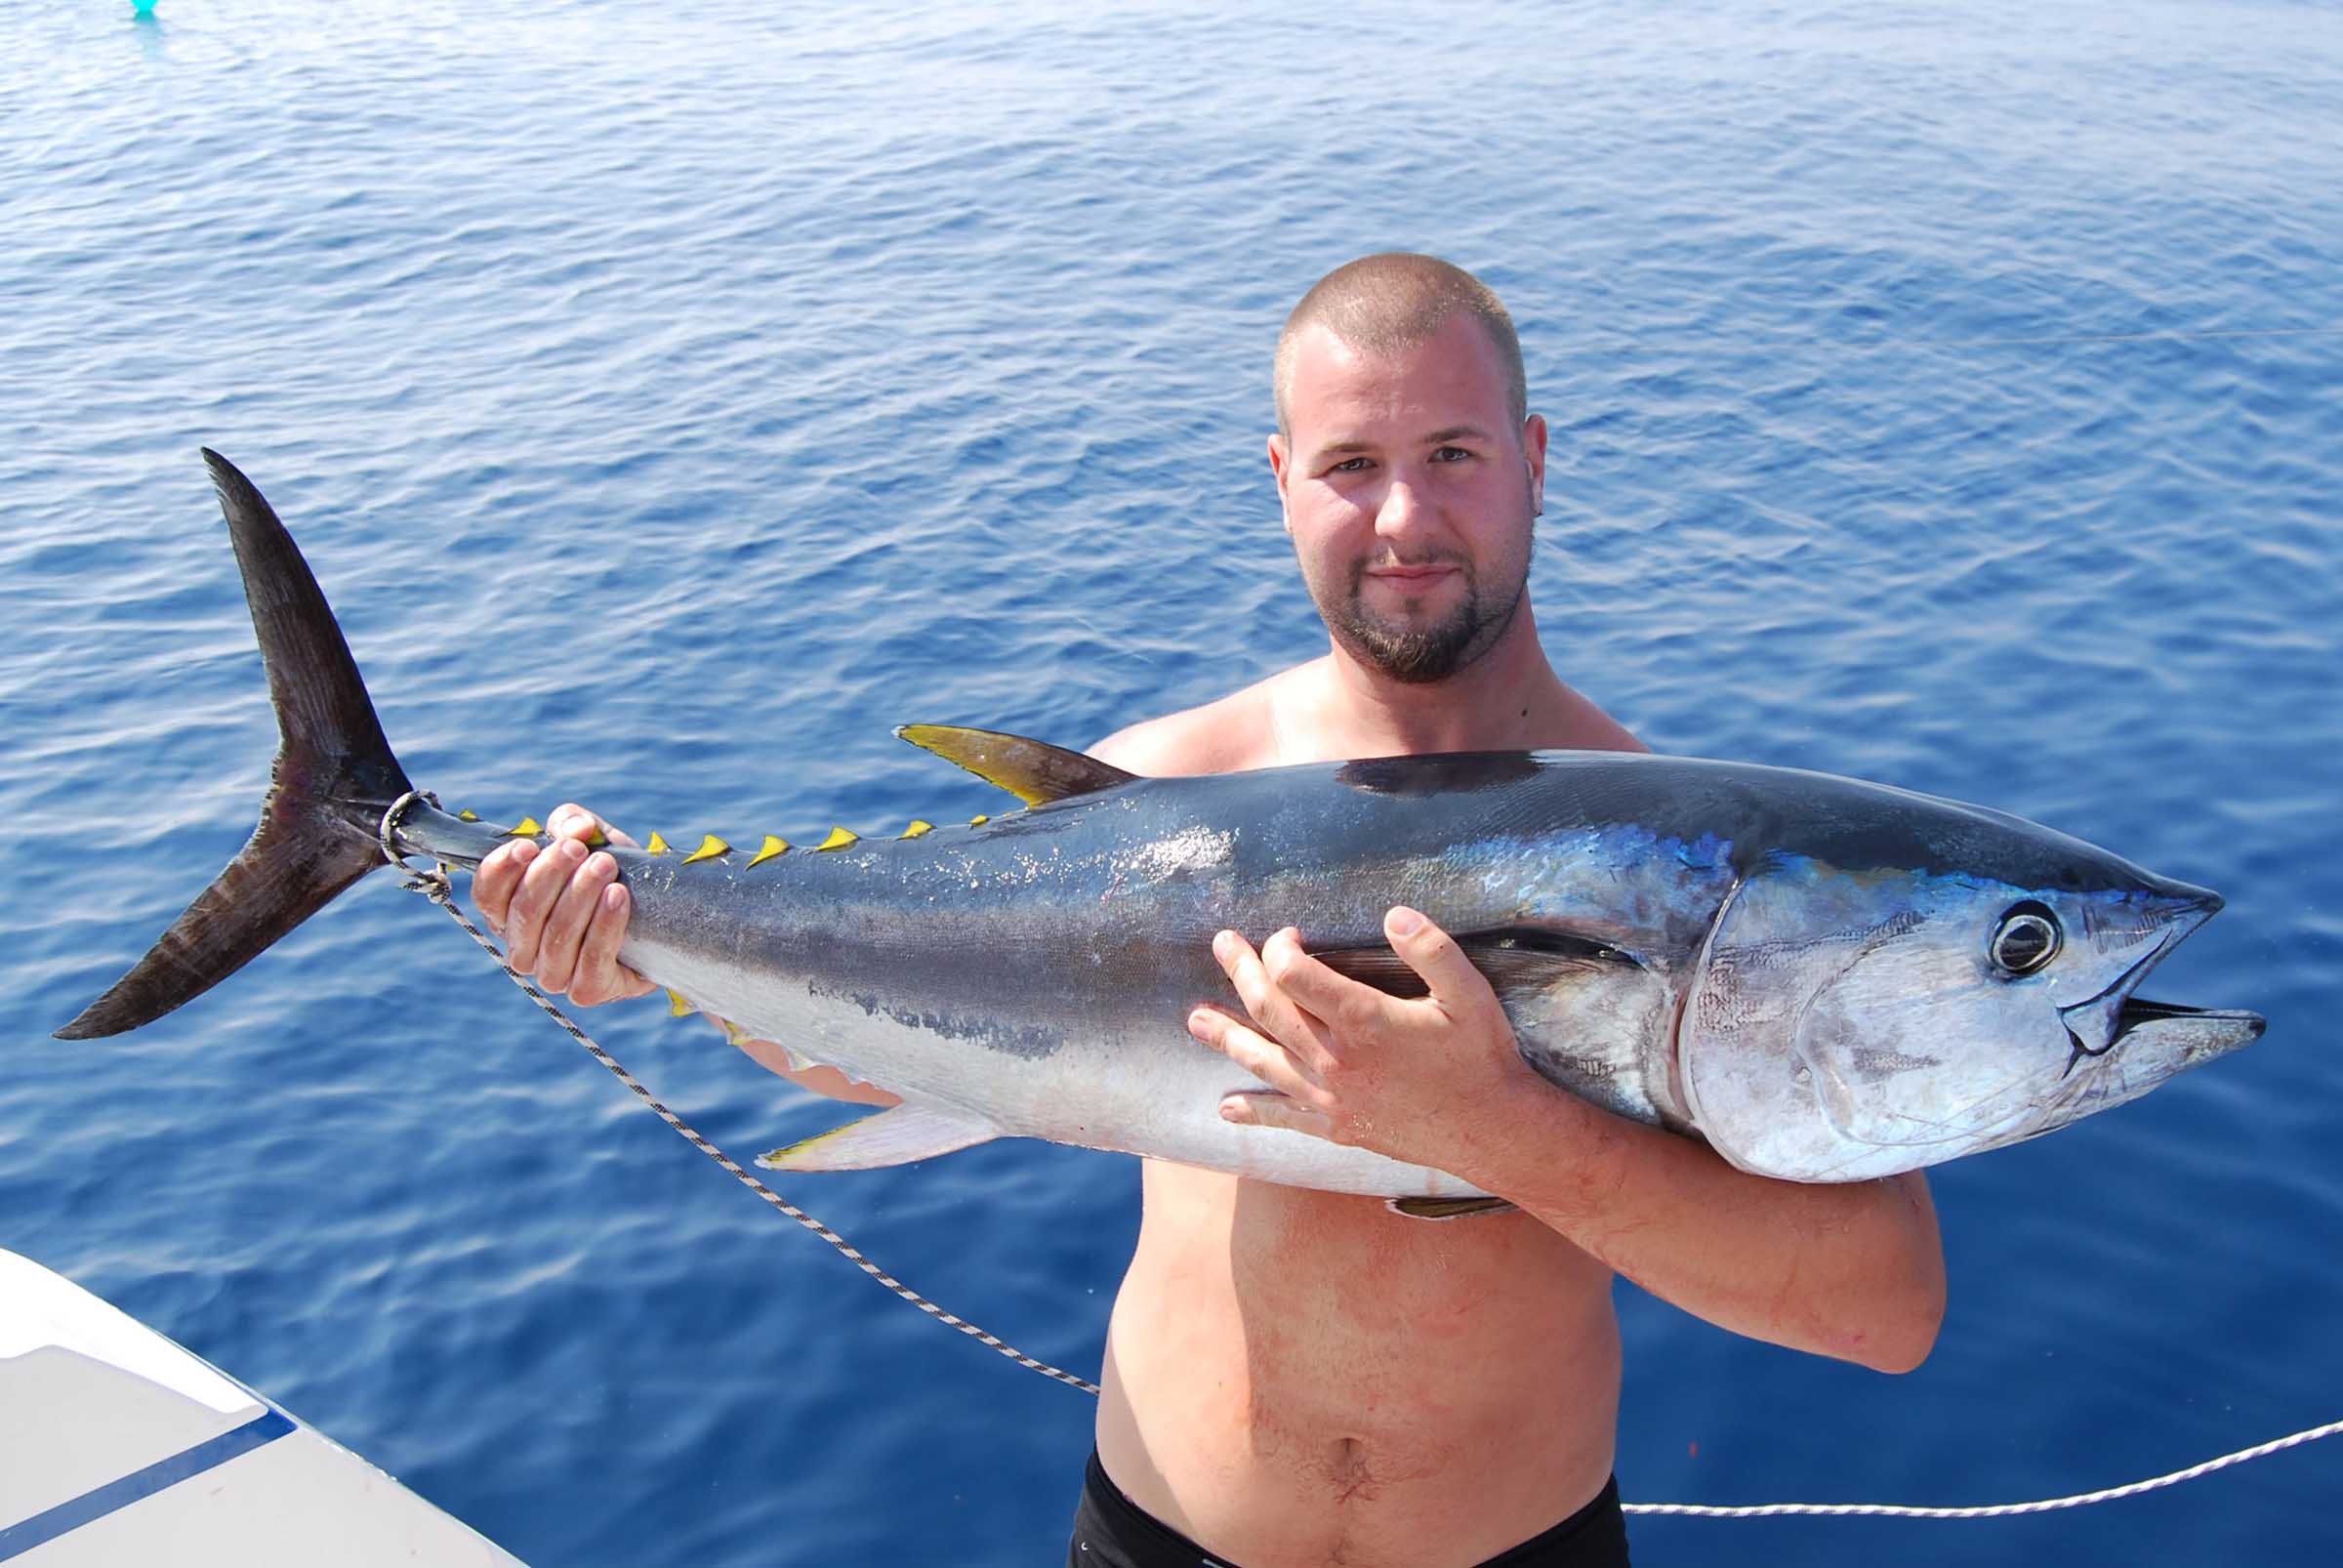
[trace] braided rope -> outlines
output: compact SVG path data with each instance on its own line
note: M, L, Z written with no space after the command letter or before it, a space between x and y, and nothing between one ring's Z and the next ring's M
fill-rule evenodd
M774 1209L812 1232L891 1294L1027 1369L1095 1396L1097 1384L1029 1355L914 1291L878 1266L827 1224L788 1202L672 1111L531 982L508 964L494 942L466 917L457 903L444 866L418 872L395 854L390 840L396 816L411 800L430 798L419 793L405 797L386 814L381 835L386 855L405 878L404 885L442 908L524 993L670 1127ZM1624 1513L1728 1519L1790 1516L1861 1516L1937 1519L1978 1519L2032 1514L2116 1501L2167 1487L2343 1432L2343 1420L2319 1425L2155 1477L2091 1492L2017 1503L1967 1506L1936 1506L1882 1504L1784 1503L1739 1506L1659 1503L1624 1503Z
M877 1265L828 1225L784 1199L670 1109L542 992L507 963L495 943L464 915L458 906L444 867L419 872L393 857L393 863L406 875L406 886L440 907L489 955L508 977L672 1129L774 1209L822 1239L873 1281L941 1323L955 1329L1029 1370L1090 1394L1098 1394L1097 1384L1030 1355L926 1299Z
M1743 338L1682 339L1619 337L1565 343L1549 351L1566 355L1604 353L1736 353L1817 350L1827 352L1860 353L1910 351L2117 345L2297 339L2343 335L2343 325L2325 324L2306 327L2117 332L1941 339L1903 337L1832 340L1798 334L1781 334Z
M1853 1515L1938 1519L1975 1519L2037 1513L2118 1500L2194 1479L2226 1467L2343 1432L2343 1420L2316 1426L2166 1474L2094 1492L2019 1503L1971 1506L1926 1506L1881 1504L1824 1504L1790 1503L1734 1506L1680 1504L1624 1504L1627 1513L1721 1518L1747 1518L1793 1515Z

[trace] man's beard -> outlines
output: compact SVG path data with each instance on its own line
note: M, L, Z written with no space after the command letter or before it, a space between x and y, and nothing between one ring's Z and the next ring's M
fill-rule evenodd
M1459 569L1465 594L1454 609L1435 623L1419 626L1394 624L1369 614L1363 602L1362 590L1368 562L1353 567L1348 593L1339 604L1324 607L1330 630L1347 650L1381 673L1402 683L1427 683L1447 679L1474 662L1491 648L1511 622L1526 590L1526 577L1499 600L1483 595L1477 571L1468 560L1436 557Z
M1336 640L1363 662L1401 683L1427 683L1444 680L1472 664L1493 647L1510 624L1526 594L1529 556L1534 540L1536 501L1529 497L1520 573L1511 582L1510 591L1485 595L1475 564L1468 557L1444 553L1411 564L1445 564L1459 569L1464 593L1457 607L1437 622L1426 626L1397 624L1375 617L1365 607L1362 590L1371 561L1360 561L1352 567L1346 593L1338 603L1320 605L1321 612Z

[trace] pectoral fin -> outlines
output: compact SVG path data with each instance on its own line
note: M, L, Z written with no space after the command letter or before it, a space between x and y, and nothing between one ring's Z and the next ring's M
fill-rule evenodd
M1501 1002L1536 996L1566 980L1592 976L1608 966L1639 967L1629 955L1597 940L1541 928L1523 927L1456 934L1455 939L1469 961L1488 979ZM1319 950L1312 955L1338 972L1399 998L1419 998L1428 994L1422 978L1389 946Z
M978 1120L958 1117L926 1107L899 1105L760 1157L756 1163L763 1169L798 1172L862 1170L901 1165L953 1152L999 1136L998 1129Z
M1394 1213L1410 1217L1430 1220L1445 1220L1484 1214L1512 1211L1516 1206L1508 1200L1492 1196L1447 1199L1419 1197L1386 1199L1387 1207Z

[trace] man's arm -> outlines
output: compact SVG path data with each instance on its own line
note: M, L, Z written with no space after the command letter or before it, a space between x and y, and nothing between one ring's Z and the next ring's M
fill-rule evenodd
M1507 1199L1654 1294L1732 1332L1886 1371L1909 1371L1925 1359L1943 1317L1946 1272L1927 1183L1916 1173L1877 1181L1826 1185L1780 1181L1737 1171L1700 1143L1607 1113L1549 1085L1524 1062L1495 993L1451 938L1414 911L1393 909L1385 928L1392 945L1428 983L1427 999L1401 1000L1343 977L1303 953L1297 931L1278 931L1257 952L1238 934L1223 931L1213 946L1252 1017L1245 1021L1211 1007L1191 1014L1190 1030L1277 1092L1230 1096L1221 1113L1234 1123L1290 1128L1444 1170Z
M1293 931L1271 937L1260 954L1229 932L1214 947L1253 1016L1250 1024L1213 1009L1198 1010L1190 1028L1283 1093L1234 1096L1222 1108L1231 1121L1291 1127L1450 1172L1509 1200L1652 1293L1732 1332L1889 1371L1910 1370L1926 1357L1944 1314L1945 1271L1933 1205L1920 1175L1846 1185L1796 1184L1740 1173L1698 1142L1613 1116L1548 1084L1522 1060L1510 1026L1486 980L1428 921L1417 932L1388 934L1432 988L1430 999L1405 1002L1348 980L1306 956ZM1270 681L1212 705L1134 725L1090 748L1093 755L1135 772L1170 775L1257 765ZM1640 752L1643 744L1574 692L1558 743Z

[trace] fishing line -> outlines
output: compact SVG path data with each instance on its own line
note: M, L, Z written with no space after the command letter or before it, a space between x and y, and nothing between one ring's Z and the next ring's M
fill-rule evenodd
M455 900L447 867L441 865L419 871L392 855L392 863L405 876L404 886L436 903L492 958L507 976L672 1129L774 1209L822 1239L873 1281L936 1320L959 1331L1028 1370L1096 1396L1097 1384L1030 1355L917 1293L873 1262L828 1225L778 1195L663 1103L541 991L507 963L495 943L466 917ZM390 823L400 806L385 816Z
M419 871L399 857L390 843L390 826L410 800L432 798L414 791L386 813L381 837L383 851L403 878L403 885L442 908L518 988L669 1126L771 1207L822 1239L867 1276L900 1299L1027 1369L1096 1397L1099 1385L1028 1354L919 1294L877 1265L829 1226L781 1197L670 1109L531 982L507 963L495 942L464 915L454 896L448 868L441 864ZM2338 1420L2164 1474L2098 1491L2018 1503L1966 1506L1936 1506L1884 1504L1784 1503L1739 1506L1659 1503L1624 1503L1626 1513L1712 1518L1854 1515L1934 1519L1975 1519L2037 1513L2114 1501L2163 1488L2343 1432L2343 1422Z
M1956 350L2285 339L2343 335L2343 324L2292 328L2182 330L1993 337L1966 339L1887 338L1865 340L1838 340L1787 334L1746 339L1690 339L1671 342L1632 338L1590 340L1540 349L1542 353L1565 356L1578 355L1658 353L1748 353L1799 350L1863 353L1898 351Z
M1855 1515L1936 1519L1973 1519L2038 1513L2123 1499L2183 1482L2237 1465L2343 1432L2343 1420L2306 1429L2162 1475L2088 1493L2018 1503L1968 1506L1933 1506L1880 1504L1834 1504L1789 1503L1745 1506L1722 1506L1680 1504L1623 1504L1624 1512L1715 1518L1743 1518L1799 1515Z

